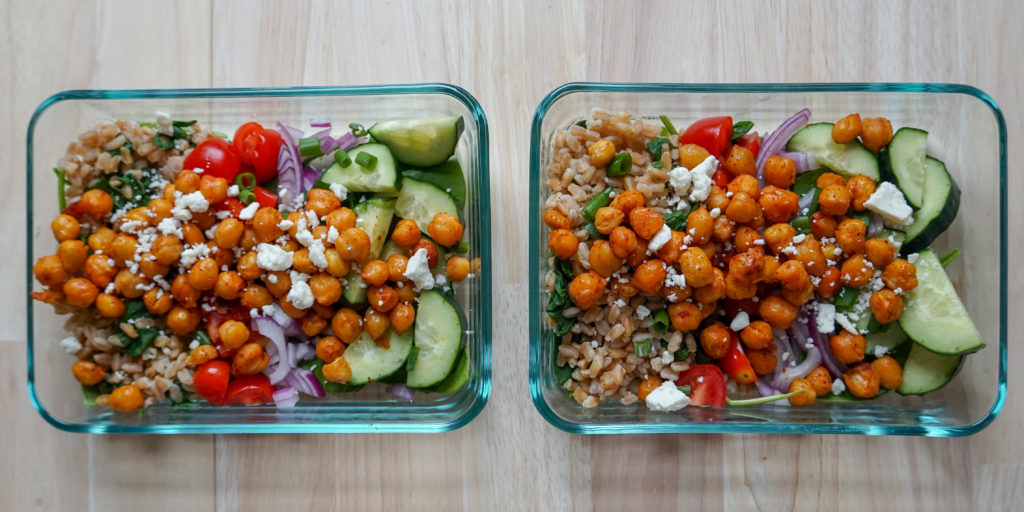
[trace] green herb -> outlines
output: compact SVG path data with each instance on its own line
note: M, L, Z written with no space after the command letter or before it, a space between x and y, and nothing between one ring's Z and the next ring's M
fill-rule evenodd
M453 249L455 253L461 254L465 254L469 252L470 246L469 242L466 240L461 240Z
M595 240L600 239L604 239L605 235L599 232L596 227L594 223L590 222L585 225L585 229L591 239Z
M687 385L688 386L676 386L679 391L687 395L691 394L691 386Z
M323 155L319 139L316 137L307 137L298 139L298 148L301 159L312 159Z
M954 261L960 256L960 250L958 249L954 249L945 255L940 259L940 263L942 267L946 267Z
M665 115L658 116L662 122L664 131L666 131L670 134L679 134L676 128L669 118L669 117Z
M587 128L587 122L584 118L583 120L580 120L575 123L573 123L577 126L584 127L582 128Z
M360 152L356 155L355 162L356 164L366 169L370 170L374 170L378 160L376 156L366 152Z
M556 383L560 386L563 386L565 382L569 380L571 377L573 370L568 364L560 367L557 363L557 348L554 355L553 368L553 372ZM558 341L556 338L556 346Z
M137 337L126 344L124 351L128 355L136 357L140 356L145 350L151 346L159 334L158 330L150 328L136 328ZM120 333L119 335L124 342L127 335Z
M680 349L673 353L674 362L684 361L689 357L689 352L686 347L681 347Z
M321 179L317 179L313 184L313 188L325 189L329 190L330 186L331 185Z
M851 308L855 303L860 293L858 289L850 286L844 286L834 300L835 307L840 308Z
M663 150L664 146L667 145L671 148L671 143L667 138L661 137L654 137L647 145L647 149L652 153L654 162L660 163L662 158Z
M343 168L346 168L350 166L352 162L352 160L346 151L342 149L338 149L334 154L335 161Z
M61 211L63 211L66 207L66 187L69 183L66 177L66 171L55 167L52 171L56 174L58 182L58 204Z
M191 341L196 341L200 345L212 345L212 341L207 333L204 329L198 329L194 334Z
M141 179L136 177L134 170L125 172L121 174L109 174L102 177L90 184L89 189L98 189L108 193L111 197L116 210L146 205L152 197L153 191L150 187L156 170L149 168L140 170ZM116 178L118 184L115 186L110 182Z
M173 126L172 131L172 137L175 139L180 139L187 140L189 135L185 130L185 129L179 126Z
M802 174L798 175L792 188L793 192L794 192L801 196L812 190L812 189L816 187L816 181L819 176L825 172L825 169L817 169L815 170L809 171Z
M733 131L732 140L734 141L740 138L749 132L753 127L754 123L750 121L740 121L735 123L733 127Z
M632 169L632 159L631 155L627 150L614 156L606 170L607 177L619 177L629 174Z
M368 131L366 130L364 126L358 123L350 123L349 127L354 136L358 137L362 137L368 135Z
M734 400L726 397L726 404L729 406L748 406L759 405L789 398L799 393L803 393L806 391L802 389L792 392L748 399L738 399Z
M808 216L801 216L793 219L790 223L796 230L800 234L807 234L811 233L810 224L810 220Z
M635 354L639 357L644 357L649 355L652 351L652 339L645 339L634 342L634 348Z
M689 207L688 209L671 212L667 213L662 216L666 223L672 230L679 231L685 231L687 223L688 217L691 213L701 206L699 203Z
M415 367L418 357L419 347L413 346L410 350L406 360L405 369L407 372L411 372Z
M819 206L819 201L821 190L821 188L815 187L810 205L809 206L807 215L810 215L814 213L818 210Z
M256 199L254 191L256 184L256 178L253 173L245 172L237 175L235 179L235 185L237 185L239 189L238 198L240 202L247 205Z
M124 312L119 320L118 327L115 333L120 339L124 346L123 350L126 354L136 357L140 356L146 349L150 347L159 334L157 329L135 327L135 338L131 337L120 328L120 324L125 324L134 325L137 320L145 318L153 318L142 300L133 300L128 303Z
M186 121L174 120L176 121L172 121L172 126L175 127L189 127L196 123L198 121L196 120L192 120Z
M593 222L596 215L597 210L610 204L612 191L611 187L609 187L589 200L585 206L581 209L581 213L586 220Z
M666 333L668 329L670 322L669 316L666 309L662 309L653 314L653 322L652 327L656 332L661 333Z
M134 147L131 141L126 138L124 143L121 147L106 151L110 156L121 156L121 149L126 149L131 152L134 148ZM118 135L123 135L122 133Z
M571 305L571 300L568 293L568 286L574 277L571 264L567 261L563 260L556 260L554 267L555 281L546 309L549 316L556 324L555 334L560 337L565 335L570 331L576 320L563 317L563 311Z
M173 149L175 146L174 142L172 138L162 133L158 133L154 135L152 141L153 145L160 149L165 151Z

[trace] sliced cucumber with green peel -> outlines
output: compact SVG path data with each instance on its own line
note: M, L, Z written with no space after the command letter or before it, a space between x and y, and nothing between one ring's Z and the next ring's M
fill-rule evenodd
M380 122L373 125L368 131L375 140L387 146L398 161L409 166L429 167L441 164L454 154L457 143L464 127L464 122L461 116L424 119L399 120Z
M355 342L346 347L343 356L351 369L352 375L350 384L364 384L368 382L379 380L392 374L403 367L413 345L413 333L410 329L401 334L397 334L389 328L385 335L388 339L387 348L378 345L365 330L360 334Z
M902 395L921 395L938 390L953 379L961 367L965 358L965 355L943 355L932 352L920 345L915 343L911 348L903 367L903 380L896 392Z
M406 384L412 388L426 388L439 384L449 375L458 356L462 344L463 326L462 316L456 303L439 291L429 290L420 294L414 326L414 344L419 349L415 365L408 373Z
M905 229L906 239L902 249L902 254L909 254L929 247L933 241L946 231L956 218L959 209L961 192L949 173L944 163L931 157L927 157L924 165L925 177L923 203L920 209L913 214L913 222Z
M959 298L934 251L927 249L920 252L915 264L918 286L906 293L904 300L905 306L899 321L900 326L910 339L930 351L944 355L958 355L976 351L984 347L984 341Z
M347 151L352 161L346 168L336 162L329 167L319 179L327 184L338 183L353 192L373 192L393 196L397 194L400 176L397 170L397 164L390 150L384 144L368 143L356 147ZM372 169L359 165L356 160L360 153L366 153L377 159Z
M408 257L408 250L400 246L390 239L385 242L378 259L385 261L391 256L395 254L400 254Z
M893 182L903 193L909 204L916 209L921 208L924 203L926 176L925 169L926 147L928 132L919 129L905 127L899 129L892 138L889 144L879 152L879 158L880 168L883 180Z
M438 213L446 212L458 218L460 217L458 205L451 195L435 185L410 178L404 178L401 190L396 203L396 213L400 218L414 220L422 232L426 233L428 225Z
M454 366L448 376L438 384L427 389L428 392L443 393L449 393L454 392L460 389L468 382L469 376L469 355L466 347L463 347Z
M346 283L343 292L343 298L351 305L358 305L366 303L367 298L366 285L361 276L359 271L351 270L346 277Z
M832 138L832 123L815 123L804 127L791 137L787 144L787 152L800 151L812 153L819 164L833 171L848 177L854 175L865 175L877 182L880 178L878 160L875 155L856 140L842 144L835 143Z
M396 209L396 199L379 197L375 197L353 206L353 210L356 215L356 226L364 231L369 235L371 244L370 259L377 259L385 242L391 225L391 221Z
M865 353L873 357L878 346L884 347L886 353L892 353L894 349L906 342L908 338L897 323L891 323L883 330L866 335L866 344Z
M460 210L465 207L466 195L466 180L460 164L457 158L452 158L438 166L424 169L412 169L404 171L402 176L433 184L450 194L456 202Z

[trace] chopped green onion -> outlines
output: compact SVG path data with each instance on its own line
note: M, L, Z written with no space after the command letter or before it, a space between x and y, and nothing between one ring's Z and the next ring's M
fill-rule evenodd
M323 154L321 148L319 139L316 137L308 137L298 139L298 148L300 156L304 159L311 158L317 158Z
M245 172L237 175L235 179L235 184L239 186L240 189L244 188L247 189L253 189L256 184L256 179L254 174L249 172Z
M796 229L799 234L807 234L811 233L810 220L808 216L801 216L795 218L790 222L792 226Z
M594 197L581 209L581 213L586 220L593 222L596 215L597 210L610 204L611 200L611 195L612 189L609 187Z
M606 170L607 176L614 177L619 177L629 174L632 169L632 159L631 154L627 151L615 155Z
M339 148L334 154L335 160L342 168L346 168L350 166L352 162L352 160L346 151Z
M418 358L419 348L414 345L410 350L406 362L405 368L407 372L412 371L415 367Z
M635 354L639 357L644 357L652 353L652 339L647 339L643 340L635 341L634 346Z
M670 134L679 134L676 128L669 118L665 115L658 116L662 122L664 129Z
M357 137L362 137L368 135L368 131L366 130L364 126L358 123L350 123L349 127L352 133Z
M579 127L587 128L587 122L585 119L575 122L574 124L577 126L581 126Z
M850 286L844 286L834 300L834 305L838 308L848 308L853 306L857 299L860 293L858 289Z
M66 207L66 197L65 186L69 183L66 177L66 171L58 168L54 168L53 171L56 175L58 180L58 201L60 210L63 211Z
M356 164L364 168L373 171L378 161L377 157L369 153L365 152L360 152L356 155L355 162Z
M172 138L162 133L158 133L154 135L152 141L153 145L162 150L172 150L175 146Z
M679 391L687 395L691 394L691 386L687 385L688 386L676 386Z
M734 141L745 135L747 133L753 128L754 124L753 122L746 120L748 121L742 121L735 123L733 127L733 131L732 140Z
M940 259L940 264L944 267L946 267L958 258L960 254L960 249L954 249Z
M799 393L803 393L806 391L802 389L791 392L767 396L763 397L747 399L739 399L733 400L726 397L726 404L729 406L747 406L758 405L780 400L787 399Z
M653 322L652 327L655 331L659 333L663 333L667 332L669 325L670 321L668 313L665 309L661 309L656 312L653 316Z
M469 252L470 246L469 242L466 240L462 240L454 247L453 251L460 254L464 254Z

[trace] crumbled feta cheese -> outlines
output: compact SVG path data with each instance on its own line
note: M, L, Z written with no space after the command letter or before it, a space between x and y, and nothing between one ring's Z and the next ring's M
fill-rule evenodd
M333 244L335 243L340 234L335 226L330 226L327 235L327 242Z
M691 170L691 174L701 174L709 178L710 178L714 175L718 168L719 162L717 158L709 155L706 159Z
M175 203L175 207L189 210L189 211L197 213L206 211L209 207L209 202L201 192L198 191L182 195L176 198Z
M77 353L82 347L82 345L77 338L73 336L71 336L61 339L58 345L68 353L73 355Z
M675 286L681 288L686 288L686 279L684 275L676 271L674 266L667 266L666 272L666 276L664 284L667 287Z
M316 212L312 210L307 210L305 213L305 217L307 220L309 228L313 228L317 227L320 223L318 218Z
M797 234L799 235L795 235L792 239L792 243L795 244L799 244L803 242L806 238L806 234Z
M293 253L275 245L264 243L257 245L257 267L265 270L278 271L288 270L291 266L293 261Z
M338 183L331 183L329 186L330 191L341 201L345 201L347 198L348 190L342 184Z
M651 314L651 310L643 305L639 305L636 309L637 316L641 321Z
M841 313L837 313L834 317L836 323L840 325L844 329L854 334L860 334L854 323L848 318L846 314Z
M268 274L266 277L267 282L272 284L276 284L278 282L278 278L276 274Z
M833 381L831 390L833 395L838 395L842 393L847 389L844 383L841 379L838 378Z
M239 220L248 220L252 219L260 207L259 203L254 201L241 210L239 214Z
M734 331L739 331L750 325L749 314L741 310L734 318L730 324L730 328Z
M158 109L155 113L157 127L157 131L162 134L169 136L173 136L173 123L169 113Z
M887 354L888 353L888 349L886 346L882 345L876 345L874 348L874 355L876 358L881 357Z
M669 182L675 191L680 192L680 195L684 194L689 191L691 184L691 178L690 171L684 167L676 167L668 173Z
M712 218L716 218L720 216L721 212L720 208L716 207L709 211L709 213Z
M293 281L291 288L287 296L287 300L297 309L307 309L313 305L314 299L312 292L308 284L304 281Z
M284 231L288 231L295 225L291 220L285 219L280 222L279 222L277 227Z
M650 392L646 398L645 402L649 410L663 412L674 411L679 410L687 406L690 402L690 398L677 388L673 381L666 381L654 390Z
M181 226L181 222L177 219L173 217L169 217L160 221L156 229L163 235L176 235L179 239L183 237Z
M695 203L703 202L709 195L712 188L713 182L711 177L701 173L696 172L696 167L691 178L692 183L689 198L690 202ZM717 164L717 160L713 157L708 158L714 160ZM699 168L705 164L700 164Z
M614 301L613 306L621 308L626 306L626 302L620 298Z
M273 304L269 304L271 305L266 305L261 308L262 314L265 316L272 316L275 312L277 307Z
M328 264L325 253L325 245L319 240L314 240L308 247L309 259L319 270L325 270Z
M432 289L434 285L434 279L429 267L426 249L420 248L416 252L408 261L404 275L405 277L413 282L417 291Z
M237 197L240 193L240 187L236 184L232 184L234 185L229 186L227 190L227 196L230 197Z
M661 228L652 238L648 246L648 250L652 252L656 252L672 239L672 229L667 224L663 224Z
M834 304L826 303L818 303L816 307L817 312L816 321L817 330L821 333L830 333L835 331L836 310Z
M908 205L902 192L894 184L887 182L880 182L875 191L864 203L865 208L882 216L885 225L898 227L909 225L912 221L913 209Z

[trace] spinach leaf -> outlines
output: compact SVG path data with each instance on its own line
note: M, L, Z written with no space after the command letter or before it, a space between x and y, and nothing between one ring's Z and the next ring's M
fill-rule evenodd
M664 145L668 145L671 150L671 144L668 138L661 137L656 137L647 143L647 149L652 153L654 161L659 162L661 161Z
M567 261L561 260L557 260L555 264L555 283L550 296L546 311L555 323L555 335L561 337L568 333L571 329L576 319L566 318L561 314L564 310L572 305L571 299L568 293L568 287L573 278L572 265Z
M573 369L567 364L563 366L559 366L557 363L557 351L556 351L553 364L553 372L556 383L561 386L570 379Z
M750 121L740 121L734 124L733 131L732 140L736 140L743 136L750 131L753 127L754 123Z

